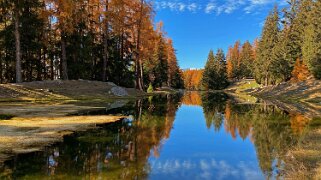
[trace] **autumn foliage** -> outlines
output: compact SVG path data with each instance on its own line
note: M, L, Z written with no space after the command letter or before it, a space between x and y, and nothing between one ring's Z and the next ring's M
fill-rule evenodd
M185 105L192 106L201 106L202 104L202 102L201 97L199 93L200 92L193 91L185 93L182 99L182 103Z
M200 69L188 69L183 71L183 77L184 81L185 89L192 90L200 90L201 88L201 82L204 70Z
M306 127L307 127L309 122L311 122L307 118L300 114L294 114L290 115L291 128L294 133L298 135L301 135Z
M256 39L252 45L249 41L248 43L248 41L243 44L242 45L240 41L236 41L235 44L228 49L227 58L227 63L226 61L227 67L227 73L229 80L232 80L246 78L252 78L254 73L253 68L254 63L256 55L257 41Z
M146 90L151 82L154 87L163 86L170 86L176 88L181 88L183 83L180 69L177 62L176 53L172 41L163 30L163 23L155 24L154 19L155 14L152 2L144 0L92 0L88 1L82 0L21 0L17 1L0 1L0 83L65 79L83 79L105 81L110 81L122 86L133 87L142 90ZM153 76L152 81L149 76Z
M304 63L304 62L299 59L298 58L295 64L294 68L292 72L292 77L291 81L296 82L298 82L306 80L310 75L308 68Z

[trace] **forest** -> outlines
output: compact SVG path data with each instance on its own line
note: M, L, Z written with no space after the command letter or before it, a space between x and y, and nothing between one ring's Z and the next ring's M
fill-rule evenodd
M317 79L321 79L321 19L321 2L310 0L291 0L286 8L279 10L276 5L267 17L260 37L252 43L248 41L244 43L237 41L229 48L226 54L220 48L215 53L211 49L204 69L196 69L180 70L173 42L164 31L162 22L155 24L154 19L155 13L152 2L143 0L126 1L122 0L63 0L0 0L0 83L17 83L35 81L63 79L64 80L75 80L82 79L114 82L118 85L128 87L134 87L140 90L145 90L149 87L155 88L164 86L194 90L223 89L235 81L246 78L253 78L260 84L267 86L289 81L301 81L313 76Z
M183 87L182 74L177 62L176 53L171 39L164 33L162 21L154 25L155 13L151 2L143 0L133 0L129 1L121 0L0 0L0 83L17 83L35 81L63 79L64 80L76 80L81 79L103 81L110 81L125 87L135 87L143 91L150 85L156 87L167 86L175 88Z
M204 90L213 89L218 90L226 88L229 83L246 78L253 78L260 84L265 86L278 84L283 82L292 81L296 82L306 80L311 77L321 80L321 21L319 17L321 17L321 1L305 0L291 0L288 7L280 11L276 5L266 19L260 38L256 39L252 44L248 41L242 44L240 41L236 41L234 45L229 47L226 56L220 48L215 56L211 49L204 70L199 70L199 73L203 74L201 78L196 76L191 70L186 70L184 73L186 88L194 90Z

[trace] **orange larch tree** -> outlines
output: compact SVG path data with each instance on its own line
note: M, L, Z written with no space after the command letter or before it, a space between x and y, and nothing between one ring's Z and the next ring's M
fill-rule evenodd
M188 69L183 71L183 77L184 81L185 89L192 90L200 90L201 88L201 82L204 70L202 69Z
M305 80L311 75L309 71L307 66L305 65L303 61L302 61L298 58L294 66L294 68L292 72L292 76L291 81L296 82L304 81Z

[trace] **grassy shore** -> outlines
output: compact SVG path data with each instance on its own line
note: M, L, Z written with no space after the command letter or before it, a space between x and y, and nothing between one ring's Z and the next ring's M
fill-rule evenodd
M241 80L243 81L236 82L229 86L225 91L228 95L229 94L239 102L246 103L256 103L258 99L254 96L251 95L246 92L248 90L252 90L259 87L259 85L253 80Z
M38 151L47 146L63 140L63 136L79 131L83 131L91 128L95 128L100 124L104 124L114 122L124 118L120 116L72 116L72 114L78 114L78 112L87 112L95 110L110 109L124 105L130 101L145 95L145 93L134 89L124 88L128 95L120 97L112 94L111 89L118 86L111 83L107 83L94 81L50 81L32 82L16 84L0 84L0 164L11 156L20 153L25 153Z
M125 117L115 116L69 116L65 117L15 117L9 120L0 120L0 164L11 156L15 154L32 152L36 151L40 151L44 147L63 140L63 136L73 133L77 131L82 131L97 127L97 125L109 123L117 121Z

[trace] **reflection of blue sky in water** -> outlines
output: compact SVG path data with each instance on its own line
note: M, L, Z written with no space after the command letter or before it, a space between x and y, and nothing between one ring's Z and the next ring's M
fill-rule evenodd
M242 161L237 164L228 164L225 160L218 161L211 159L206 160L204 159L198 160L200 161L182 160L183 161L172 159L174 160L167 160L163 162L156 160L151 162L151 167L153 170L150 177L153 179L163 179L166 177L170 179L180 178L181 179L264 179L259 169L257 169L257 162L244 162Z
M239 179L265 179L259 167L254 146L248 138L244 140L240 138L233 139L229 133L225 131L223 125L218 132L215 132L213 126L211 129L207 129L202 107L200 107L183 105L178 111L176 115L176 119L174 123L173 130L171 131L170 138L163 142L160 151L160 155L158 158L154 157L150 157L149 160L151 167L151 172L148 178L155 179Z

